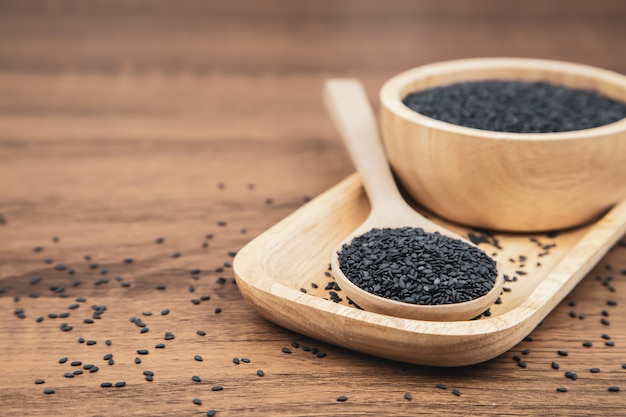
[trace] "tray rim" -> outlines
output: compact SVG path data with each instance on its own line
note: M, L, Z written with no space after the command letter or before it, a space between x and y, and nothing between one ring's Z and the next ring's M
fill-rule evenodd
M490 336L506 332L512 334L517 333L517 339L502 346L502 353L516 344L539 324L547 315L587 274L626 232L626 200L617 204L596 222L583 226L587 231L552 269L519 306L500 315L469 321L436 322L392 317L357 309L303 293L274 279L264 266L263 259L254 260L264 253L266 246L277 239L281 239L282 230L297 224L299 219L313 213L316 207L334 202L337 194L357 191L363 193L358 174L352 174L301 207L252 240L239 251L233 262L233 268L242 295L262 316L292 330L345 347L384 357L406 361L407 358L399 358L356 347L339 339L331 340L307 330L303 324L289 322L288 318L277 319L272 313L277 309L294 306L280 305L285 302L316 311L340 316L349 322L358 322L408 333L422 337L454 338ZM455 366L481 362L496 356L491 354L466 363L454 363L450 366ZM443 363L408 360L408 362L449 366Z

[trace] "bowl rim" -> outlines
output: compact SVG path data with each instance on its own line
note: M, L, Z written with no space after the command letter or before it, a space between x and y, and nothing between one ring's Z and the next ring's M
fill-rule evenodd
M564 132L532 133L500 132L467 127L435 119L419 113L409 108L402 102L401 93L408 84L418 79L444 73L455 73L485 69L505 69L509 68L541 70L548 72L559 72L601 80L606 83L615 84L626 91L626 76L613 71L583 64L554 60L529 58L485 57L481 58L458 59L433 63L409 69L394 76L385 82L380 90L379 97L381 106L395 115L411 123L421 125L434 130L440 130L457 135L479 137L487 139L526 140L532 141L539 140L571 140L616 134L626 130L626 118L599 127Z

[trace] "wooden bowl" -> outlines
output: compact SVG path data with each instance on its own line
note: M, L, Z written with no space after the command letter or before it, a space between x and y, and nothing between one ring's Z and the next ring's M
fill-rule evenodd
M389 161L401 184L414 199L426 208L451 221L475 227L508 231L541 231L574 227L597 218L614 204L626 197L626 119L600 127L569 132L528 134L497 132L464 127L436 120L413 111L402 103L402 99L411 92L465 81L494 80L543 81L574 88L592 89L611 98L626 102L626 77L617 73L584 65L545 60L508 58L483 58L442 62L412 69L395 76L384 84L380 92L382 133Z

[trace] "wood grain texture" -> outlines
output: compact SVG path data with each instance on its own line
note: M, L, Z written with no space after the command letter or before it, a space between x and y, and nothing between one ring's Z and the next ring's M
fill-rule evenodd
M626 73L624 54L618 53L625 36L623 1L553 1L524 3L495 1L327 1L300 3L281 1L95 1L63 0L51 2L27 1L0 1L0 216L0 330L0 415L189 415L215 408L218 416L369 415L620 415L625 407L626 309L626 248L618 244L526 340L499 357L480 366L441 370L378 359L318 342L268 323L246 304L235 285L215 283L218 277L232 278L232 269L216 272L242 245L354 171L321 103L321 86L326 77L347 76L361 78L376 109L380 85L397 72L426 63L474 56L528 56L578 62ZM68 379L62 376L73 368L56 362L62 356L100 366L99 372ZM280 351L294 340L327 353L324 359L294 348L291 355ZM95 324L83 324L93 304L108 306ZM143 335L128 318L140 316L151 330ZM100 382L125 380L126 388L100 389ZM75 276L52 268L59 261L76 270ZM150 349L140 366L134 363L137 349ZM58 298L49 286L63 286L69 298ZM73 311L67 307L80 295L88 300ZM251 364L232 364L234 356L251 358ZM154 382L148 383L140 371L154 370ZM69 312L67 319L49 319L46 314ZM101 356L113 352L115 365L106 365ZM78 336L98 341L95 346L77 343ZM522 370L511 357L518 354L528 366ZM203 271L196 282L188 271L196 267ZM58 328L64 320L75 327L68 333ZM566 370L578 373L577 382L563 377ZM201 247L207 233L215 234L208 248ZM212 296L198 306L189 302L203 295ZM132 285L127 289L114 279L118 274ZM24 308L25 320L14 316L15 308ZM163 341L166 331L174 332L176 340ZM616 394L606 391L612 384L622 387ZM562 366L557 372L549 366L554 359ZM560 385L570 388L568 394L554 391ZM569 350L569 357L558 357L558 349ZM43 395L44 387L57 390L54 395ZM345 404L335 401L338 395L349 396ZM605 309L609 326L599 323ZM33 276L42 276L41 283L30 285ZM605 346L604 332L616 346ZM600 367L601 373L589 374L589 367ZM413 402L403 399L405 391L413 394ZM107 275L109 284L93 285ZM202 377L202 384L191 381L193 374ZM153 348L160 341L168 345L162 350ZM446 391L435 388L437 383L447 383ZM587 340L594 342L590 349L580 345ZM209 391L219 383L224 391Z

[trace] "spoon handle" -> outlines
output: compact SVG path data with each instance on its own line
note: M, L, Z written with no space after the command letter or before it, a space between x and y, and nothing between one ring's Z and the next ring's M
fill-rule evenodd
M324 86L324 104L336 127L340 133L347 148L369 198L372 208L372 212L388 212L395 207L407 205L397 188L382 145L379 136L375 117L364 89L361 83L355 79L328 79Z

